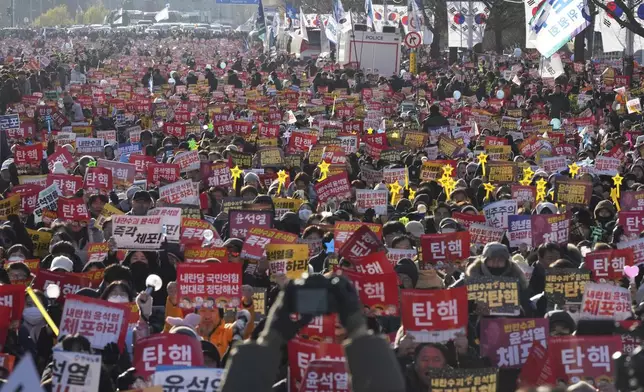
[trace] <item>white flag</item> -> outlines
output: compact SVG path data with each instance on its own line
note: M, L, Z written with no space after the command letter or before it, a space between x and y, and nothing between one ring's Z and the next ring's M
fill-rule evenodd
M306 27L307 26L306 19L303 12L301 8L299 13L300 17L300 34L299 34L303 40L308 41L309 41L308 34Z
M558 2L553 5L552 2L545 2L536 12L530 23L531 37L537 50L545 57L549 57L589 25L590 19L585 0L570 0L566 2Z
M539 71L541 78L556 78L564 73L563 66L559 55L555 53L549 58L542 57Z
M169 4L166 4L165 8L160 11L155 15L155 19L157 22L170 19L169 18Z
M334 43L335 44L337 44L338 39L337 39L339 32L339 27L334 17L333 16L329 16L327 20L327 24L325 28L325 34L328 40Z

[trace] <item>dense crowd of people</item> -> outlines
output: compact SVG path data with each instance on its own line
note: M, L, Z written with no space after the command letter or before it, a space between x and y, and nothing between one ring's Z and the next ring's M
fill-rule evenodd
M109 36L11 36L0 51L0 221L0 332L3 379L12 387L33 385L36 375L43 390L121 391L158 385L165 391L283 391L462 391L568 390L635 391L644 389L644 379L639 373L644 251L644 171L640 71L624 76L621 65L596 61L574 63L562 52L563 70L550 77L537 53L483 54L450 66L419 51L418 74L372 75L352 64L336 65L281 53L271 56L262 52L262 44L239 35L199 37L174 34L151 36L116 33ZM188 387L190 370L207 377L201 386ZM77 369L92 366L96 357L98 372L75 376ZM176 373L165 365L184 366Z

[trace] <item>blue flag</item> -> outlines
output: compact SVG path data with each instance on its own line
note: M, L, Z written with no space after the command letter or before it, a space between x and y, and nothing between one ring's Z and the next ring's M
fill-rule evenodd
M333 0L333 14L335 19L338 24L342 24L347 21L346 20L345 12L343 6L341 2L341 0Z

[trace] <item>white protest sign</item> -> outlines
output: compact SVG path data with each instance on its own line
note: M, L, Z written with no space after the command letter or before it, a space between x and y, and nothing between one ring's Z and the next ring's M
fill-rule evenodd
M126 249L130 250L137 249L159 249L164 239L163 232L162 216L145 216L123 215L116 215L112 217L113 226L113 236L119 249Z
M631 295L629 289L605 283L594 283L588 282L585 286L582 302L581 315L581 319L605 319L619 321L624 320L632 316L631 305Z
M35 210L34 209L35 220L36 224L42 220L43 210L47 209L50 211L55 211L57 208L57 202L60 192L56 183L53 184L39 192L38 199Z
M104 156L104 140L98 138L80 137L76 137L76 154L79 155Z
M640 98L635 98L630 100L626 103L628 114L634 113L640 113L641 111L641 107Z
M372 207L377 215L384 215L387 213L388 197L388 190L379 190L357 189L356 192L356 207L360 213L364 213L368 209Z
M159 192L160 199L170 204L192 204L199 205L199 195L191 180L188 179L179 181L160 187Z
M180 169L182 173L195 170L199 170L200 166L200 161L197 149L192 151L184 152L177 155L174 159L172 163L179 165Z
M619 169L620 169L621 163L620 159L616 158L608 157L600 155L596 157L595 156L594 173L600 175L608 175L613 176L617 174Z
M97 391L99 390L102 356L83 353L63 351L54 351L53 356L52 382L53 390L61 390L67 392L76 392Z
M161 216L162 220L162 225L165 225L165 229L166 237L169 242L179 242L180 238L180 230L182 213L181 208L171 207L158 207L148 211L148 216Z
M555 79L560 75L564 74L563 66L560 58L558 54L554 54L549 58L542 58L540 64L539 73L542 78L551 78Z
M171 385L178 390L193 390L194 386L198 384L198 391L203 392L215 392L220 390L221 382L225 373L224 369L215 368L199 367L171 366L157 366L156 370L153 376L153 385Z
M508 228L508 215L515 215L517 211L517 200L501 200L484 206L483 209L487 224L495 228L506 229Z

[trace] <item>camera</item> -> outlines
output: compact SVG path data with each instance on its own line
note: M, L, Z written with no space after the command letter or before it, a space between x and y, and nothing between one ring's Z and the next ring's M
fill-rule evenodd
M306 274L300 279L295 280L293 285L289 285L287 294L289 310L294 313L302 315L309 315L314 317L320 315L336 313L338 308L336 299L332 292L332 279L337 277L326 278L323 274L314 274L310 275Z

